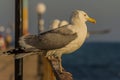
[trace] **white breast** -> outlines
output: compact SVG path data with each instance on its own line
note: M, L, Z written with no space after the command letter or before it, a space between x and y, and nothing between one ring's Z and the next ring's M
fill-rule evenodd
M85 26L83 27L77 27L75 28L75 32L77 32L77 38L63 48L59 49L61 53L62 52L64 54L71 53L80 48L84 42L86 38L87 32L87 27Z

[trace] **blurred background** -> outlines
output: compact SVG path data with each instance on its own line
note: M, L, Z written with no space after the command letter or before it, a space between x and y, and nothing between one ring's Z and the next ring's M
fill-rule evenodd
M64 55L63 58L63 65L65 69L73 74L74 80L120 80L120 36L119 38L120 32L120 14L120 10L118 9L120 6L119 4L120 2L119 0L98 0L100 1L92 0L42 0L24 0L24 11L23 15L24 19L24 25L25 35L26 33L33 34L37 34L38 32L38 24L39 14L37 11L37 5L40 3L44 3L46 7L46 11L41 15L44 23L44 31L51 29L50 26L53 20L57 19L62 20L60 21L65 20L69 21L70 16L72 12L73 11L77 9L85 11L91 17L95 18L97 22L96 24L92 24L87 22L88 30L89 33L90 31L90 34L83 46L78 50L74 53L69 55ZM14 30L15 18L15 8L14 4L16 2L13 0L0 0L0 50L4 50L9 49L14 47L14 40L15 42L14 36L15 32L14 34L15 28ZM6 57L4 56L0 56L0 80L13 80L13 74L14 72L13 67L14 69L13 62L13 58L12 56L6 59ZM31 55L30 57L26 58L27 65L33 65L34 61L36 61L36 57L34 56L34 59L32 63L28 62L33 58ZM34 66L34 72L27 72L26 74L32 75L36 75L37 71L36 70L36 66ZM31 80L35 80L33 77L32 79L28 79ZM2 77L4 76L9 76L7 77ZM7 71L8 73L5 72Z

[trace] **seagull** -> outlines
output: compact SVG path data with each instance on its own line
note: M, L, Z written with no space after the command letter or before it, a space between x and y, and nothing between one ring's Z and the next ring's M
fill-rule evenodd
M57 29L60 23L60 20L58 19L54 19L56 20L53 20L50 26L50 28L55 29L56 27Z
M70 23L68 21L64 20L62 20L59 25L58 27L65 26L63 25L68 25Z
M58 58L59 67L59 71L62 72L62 65L61 61L62 62L61 58L62 54L67 54L71 53L75 51L81 47L85 41L87 34L87 28L86 21L88 21L92 23L96 23L96 20L95 19L88 16L84 11L80 10L76 10L72 12L71 19L69 20L71 20L69 24L68 25L64 25L64 26L53 29L39 34L40 35L26 35L21 37L19 41L19 42L21 46L22 47L26 49L33 49L31 48L39 49L42 54L44 54L48 59L52 59L53 56L57 58Z
M60 21L59 19L54 19L56 20L53 20L50 26L50 28L54 29L60 27L64 26L69 24L69 22L65 20Z

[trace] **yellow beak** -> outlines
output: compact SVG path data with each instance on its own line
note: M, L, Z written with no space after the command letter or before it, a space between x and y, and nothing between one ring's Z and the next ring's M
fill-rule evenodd
M88 21L92 23L96 23L96 20L93 18L88 18Z

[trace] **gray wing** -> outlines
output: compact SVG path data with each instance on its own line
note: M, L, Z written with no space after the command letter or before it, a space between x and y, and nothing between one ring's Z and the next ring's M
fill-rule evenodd
M38 35L30 35L26 36L24 40L25 40L25 43L38 49L45 50L50 50L57 49L61 48L65 46L75 39L77 36L77 34L72 32L72 31L68 29L65 27L61 27L59 28L45 32Z

